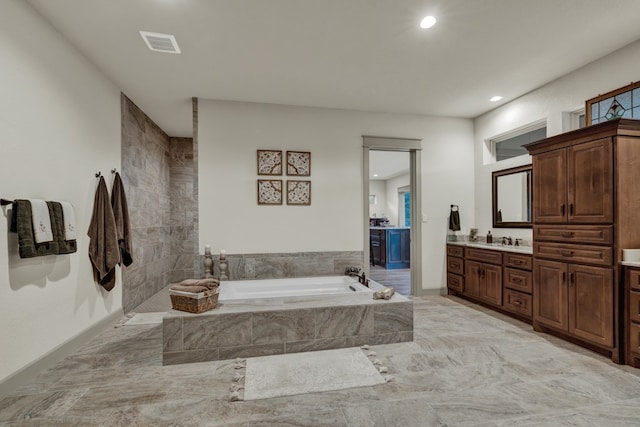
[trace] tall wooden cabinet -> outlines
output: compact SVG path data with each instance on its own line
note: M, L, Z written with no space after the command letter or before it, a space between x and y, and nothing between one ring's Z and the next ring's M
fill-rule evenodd
M640 181L640 120L618 119L545 139L525 146L533 157L533 235L534 241L533 290L533 327L539 331L553 331L608 355L617 363L624 359L624 325L620 320L622 299L620 265L622 248L640 248L640 198L636 183Z

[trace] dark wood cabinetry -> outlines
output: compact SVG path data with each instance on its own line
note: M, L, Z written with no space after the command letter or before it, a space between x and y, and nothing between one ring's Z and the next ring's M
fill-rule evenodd
M594 141L581 143L575 146L550 151L539 154L533 164L533 180L534 184L533 199L533 223L610 223L612 219L612 193L613 187L611 138L603 138ZM544 188L544 191L535 191L536 188Z
M497 249L484 249L454 245L447 245L447 286L449 294L454 294L514 315L525 320L530 320L532 313L532 278L531 274L532 262L532 255L509 252Z
M621 332L619 307L622 301L621 297L619 265L622 248L640 247L640 202L633 185L640 177L640 121L619 119L548 138L526 146L533 158L533 227L534 249L533 288L533 326L537 331L553 332L593 349L609 354L613 361L620 362L625 358L622 351L625 334Z
M624 277L626 301L624 312L624 319L626 344L626 362L630 365L640 369L640 265L634 267L628 266L624 267Z
M410 228L370 228L371 257L373 265L379 265L388 269L410 268Z

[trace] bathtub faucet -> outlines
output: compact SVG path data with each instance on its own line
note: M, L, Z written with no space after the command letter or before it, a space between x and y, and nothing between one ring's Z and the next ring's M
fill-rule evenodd
M369 281L366 277L364 271L361 269L357 267L347 267L345 270L345 275L352 277L357 277L359 282L365 286L369 287Z

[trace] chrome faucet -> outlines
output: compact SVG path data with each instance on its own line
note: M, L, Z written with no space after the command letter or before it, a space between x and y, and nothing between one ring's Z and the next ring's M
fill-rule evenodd
M352 277L357 277L359 282L365 286L369 287L369 279L367 279L365 274L363 270L357 267L347 267L345 270L345 275Z
M513 245L513 241L511 236L509 236L508 239L508 246L509 246Z

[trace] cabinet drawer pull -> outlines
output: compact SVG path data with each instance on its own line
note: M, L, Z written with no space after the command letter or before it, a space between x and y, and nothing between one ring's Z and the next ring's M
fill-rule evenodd
M562 282L565 283L566 281L566 274L564 271L562 274Z
M574 236L574 233L572 232L563 232L562 231L561 236L565 238L570 238Z
M510 280L514 283L522 283L522 278L515 277Z
M574 214L574 205L572 202L569 206L569 215L573 216Z
M565 213L565 204L561 204L561 215L563 215L564 217Z
M522 305L522 302L520 301L516 301L518 300L512 302L514 303L512 304L517 305Z
M574 275L573 273L569 273L569 284L572 285L574 284Z
M513 259L512 262L517 265L519 265L523 264L523 261L519 259Z
M560 251L560 254L565 257L573 257L574 253L573 251Z

